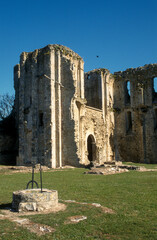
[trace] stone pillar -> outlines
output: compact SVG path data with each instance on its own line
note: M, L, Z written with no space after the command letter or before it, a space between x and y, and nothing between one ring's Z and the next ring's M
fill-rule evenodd
M61 84L61 62L60 51L58 51L57 54L57 75L58 73L57 80L57 85L58 99L55 100L58 100L58 129L58 153L59 151L58 158L58 166L61 167L62 167L62 113L61 96L62 87L64 87Z
M30 105L31 117L32 118L30 124L32 123L31 130L32 128L32 142L27 144L30 144L32 155L32 163L36 164L37 162L38 164L38 83L37 70L37 66L36 61L32 56L32 60L30 68L31 68L32 81L31 82L32 86L31 87L32 91L31 98L31 102L33 102L29 104L33 106L31 107ZM33 55L35 53L34 51Z
M27 56L27 54L26 53L22 53L20 57L20 67L21 71L20 75L19 90L19 130L19 154L17 158L17 165L21 165L24 164L24 147L25 143L24 128L24 91L25 69L25 63Z
M80 75L81 89L81 96L80 96L83 100L85 98L84 89L84 63L81 59L80 61Z
M15 97L15 111L16 123L17 128L19 124L19 89L20 73L20 64L17 64L14 68L14 81Z
M55 75L55 52L53 48L50 52L50 82L51 80L50 89L51 101L50 105L51 115L51 119L50 123L51 127L51 141L50 139L51 145L51 166L52 168L56 168L56 105L55 88L55 80L56 82Z

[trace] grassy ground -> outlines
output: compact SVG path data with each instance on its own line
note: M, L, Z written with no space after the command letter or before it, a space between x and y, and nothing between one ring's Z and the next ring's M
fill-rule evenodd
M9 239L19 240L25 239L32 240L39 239L46 240L50 239L59 240L63 239L68 240L79 239L77 240L91 239L127 240L148 240L157 239L157 209L157 172L141 172L131 171L127 173L103 176L101 175L89 175L83 174L84 169L66 169L62 171L50 172L43 172L43 183L45 188L53 189L57 189L59 194L59 199L66 200L75 200L80 202L97 203L114 210L116 214L108 214L103 212L100 208L72 203L67 203L67 208L64 212L52 213L45 215L35 215L27 216L31 221L48 225L56 229L56 233L50 233L41 237L35 235L24 228L19 227L15 224L7 220L0 220L0 240L11 240ZM31 173L18 173L10 175L0 173L0 207L1 209L10 204L12 200L12 191L19 190L26 188L26 183L31 179ZM74 224L64 224L67 218L76 215L82 215L87 216L87 220ZM35 180L39 181L39 174L35 174Z

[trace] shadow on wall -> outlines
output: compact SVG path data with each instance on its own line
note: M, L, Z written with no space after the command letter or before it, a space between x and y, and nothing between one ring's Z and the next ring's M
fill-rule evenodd
M3 165L16 165L16 160L18 145L17 129L16 128L14 115L13 113L8 116L8 117L1 121L0 122L0 164Z

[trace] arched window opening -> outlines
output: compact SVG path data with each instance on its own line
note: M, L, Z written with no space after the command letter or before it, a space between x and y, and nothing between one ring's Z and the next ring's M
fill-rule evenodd
M132 132L132 112L131 111L127 111L126 114L126 133L128 134Z
M125 81L124 86L125 102L126 105L130 104L130 96L131 98L130 91L130 81Z
M127 92L130 97L130 81L127 81Z
M87 146L88 154L88 158L90 162L94 162L96 159L96 145L95 140L93 136L94 135L89 135L87 139Z
M87 75L87 79L90 79L91 77L88 73Z
M41 111L39 114L39 125L41 128L44 124L43 117L43 113Z
M125 103L126 105L130 104L130 81L125 81L124 86L124 91Z
M153 80L153 102L157 102L157 78L156 76Z
M157 108L155 108L154 111L154 130L156 130L157 128Z

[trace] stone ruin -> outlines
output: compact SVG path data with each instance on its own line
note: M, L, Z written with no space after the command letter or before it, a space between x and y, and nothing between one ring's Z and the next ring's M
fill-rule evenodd
M149 163L157 163L157 94L154 87L157 75L157 64L151 64L140 67L134 69L130 68L123 72L118 72L111 74L106 68L96 69L88 72L84 74L84 64L83 60L79 55L68 48L60 45L53 44L29 53L23 52L20 58L20 64L16 65L14 69L15 105L16 126L18 130L18 152L16 160L17 165L28 165L33 162L42 164L52 168L62 167L66 165L77 166L96 164L101 165L105 163L116 161L127 161Z
M48 46L30 53L21 53L20 64L15 66L14 72L15 90L16 94L15 99L16 118L19 135L19 145L17 161L18 165L30 164L31 162L40 163L52 168L61 167L65 165L70 165L74 166L87 165L94 161L101 163L114 160L114 153L110 143L112 138L114 127L114 113L107 110L108 105L112 105L113 93L113 80L112 76L107 69L93 71L84 76L84 62L80 56L68 48L58 45L48 45ZM91 100L91 93L94 89L95 94L93 106ZM104 86L110 85L106 89L106 94L104 91ZM104 100L106 95L108 100ZM104 84L102 90L102 83Z
M89 174L106 175L121 173L128 172L131 170L136 171L156 171L156 169L147 169L143 166L129 165L123 164L123 163L119 161L115 161L117 162L105 163L101 165L96 165L92 167L90 167L90 170L84 172L84 174Z

